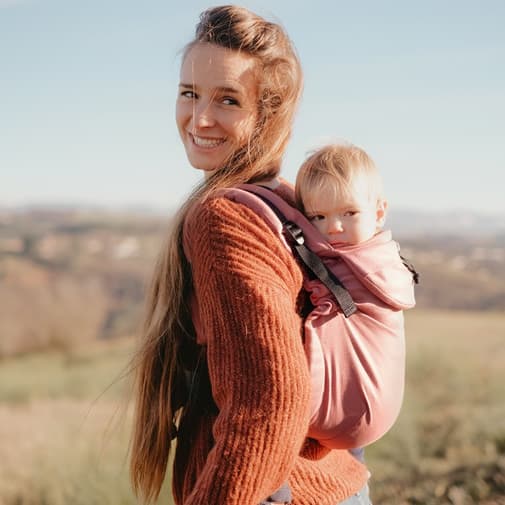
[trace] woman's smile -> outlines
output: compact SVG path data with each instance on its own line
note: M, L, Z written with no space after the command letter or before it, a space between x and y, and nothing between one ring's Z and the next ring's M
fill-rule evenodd
M226 142L226 138L221 138L205 137L197 135L193 133L188 133L192 140L195 145L202 148L211 149L219 146Z

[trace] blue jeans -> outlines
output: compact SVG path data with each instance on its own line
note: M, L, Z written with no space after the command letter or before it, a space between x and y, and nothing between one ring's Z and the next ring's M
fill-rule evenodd
M339 504L340 505L372 505L372 502L370 501L368 485L364 485L366 486L357 493Z

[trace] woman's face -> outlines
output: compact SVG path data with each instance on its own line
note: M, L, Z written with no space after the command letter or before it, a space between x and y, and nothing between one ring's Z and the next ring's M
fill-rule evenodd
M245 145L252 134L257 120L258 80L256 69L256 60L251 56L215 45L206 43L194 45L185 57L181 68L179 89L176 107L176 122L189 161L195 168L210 172L223 166L224 162L238 149Z

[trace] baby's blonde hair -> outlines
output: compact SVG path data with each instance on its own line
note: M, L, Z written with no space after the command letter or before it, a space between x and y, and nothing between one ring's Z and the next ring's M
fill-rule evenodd
M350 143L343 144L329 144L314 151L301 166L297 175L295 191L296 202L301 211L305 211L304 204L311 193L332 190L335 194L336 199L352 192L352 184L359 175L364 176L367 181L370 201L383 199L382 181L375 164L371 157L362 149Z

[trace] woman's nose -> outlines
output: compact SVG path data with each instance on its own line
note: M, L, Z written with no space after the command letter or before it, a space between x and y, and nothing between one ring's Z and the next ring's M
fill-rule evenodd
M195 105L193 112L193 122L195 127L200 128L207 128L212 126L215 124L215 120L213 116L210 104L200 102Z

